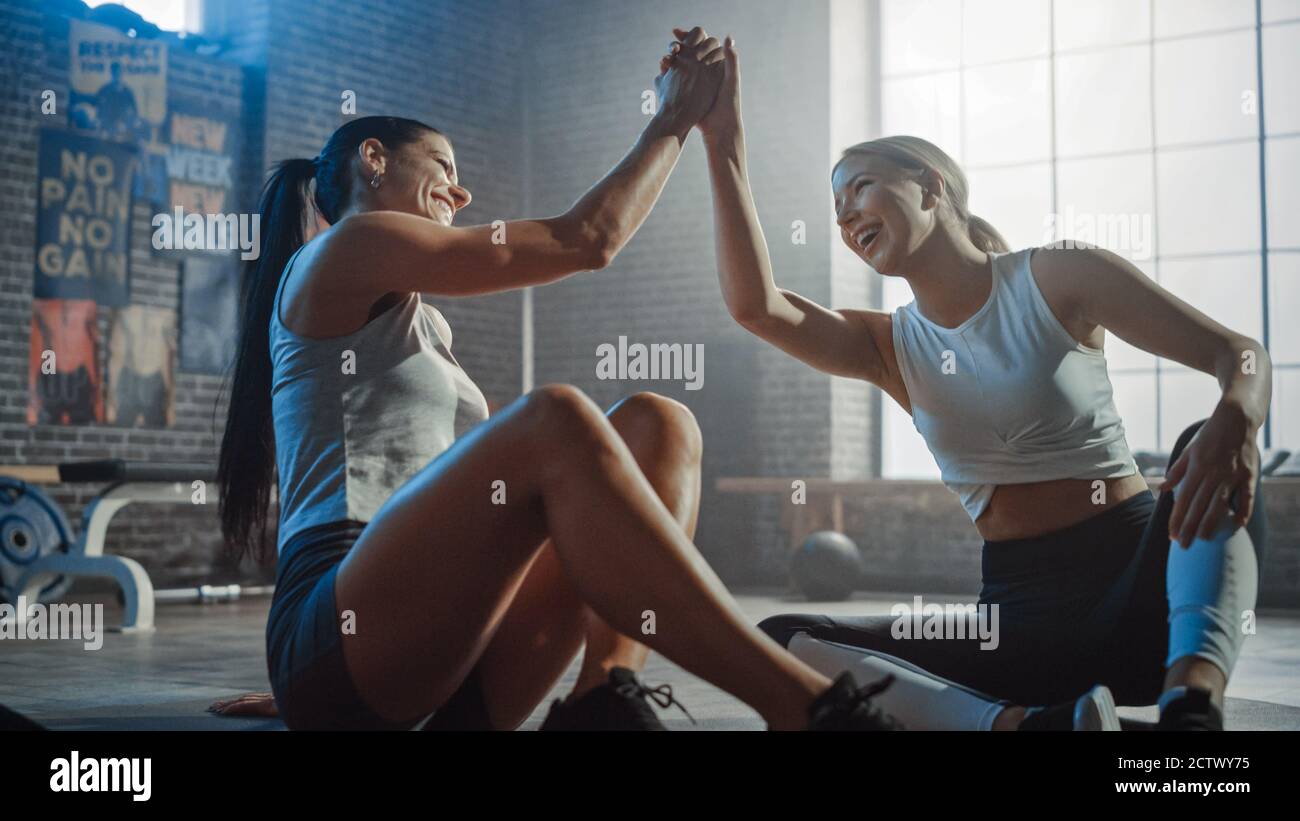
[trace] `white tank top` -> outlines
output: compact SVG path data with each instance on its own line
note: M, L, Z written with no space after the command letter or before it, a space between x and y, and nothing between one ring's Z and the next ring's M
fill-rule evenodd
M451 354L451 331L443 316L414 292L352 334L321 340L298 336L280 321L281 297L297 252L287 265L276 292L269 329L272 366L272 406L279 488L279 547L302 528L347 519L368 522L392 493L488 415L486 399Z
M1076 478L1101 480L1138 473L1114 400L1103 352L1077 342L1053 315L1030 270L1031 249L992 255L992 288L986 304L956 328L943 328L922 316L914 301L892 313L893 341L901 376L911 401L913 423L938 463L944 483L958 495L973 522L983 513L998 485Z

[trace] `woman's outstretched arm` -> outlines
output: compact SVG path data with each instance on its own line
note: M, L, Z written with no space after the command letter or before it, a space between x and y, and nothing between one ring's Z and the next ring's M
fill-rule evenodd
M368 271L366 279L352 278L371 296L393 291L462 296L495 292L547 283L579 271L604 268L625 245L649 215L674 168L687 135L711 105L721 81L721 45L697 27L655 81L661 105L625 158L560 216L466 227L443 226L421 216L393 211L374 211L348 216L323 235L320 262L339 271ZM385 260L382 266L373 265L376 258Z
M740 79L737 50L729 38L724 45L725 73L716 104L699 124L706 146L713 195L716 259L723 298L734 319L752 333L815 368L835 375L865 379L877 384L890 381L883 354L889 344L889 316L883 312L864 310L831 310L775 284L770 258L749 184L744 133L740 110Z

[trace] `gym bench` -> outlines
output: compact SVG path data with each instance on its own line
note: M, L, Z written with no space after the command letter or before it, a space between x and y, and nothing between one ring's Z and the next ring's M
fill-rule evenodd
M155 590L148 574L140 563L128 557L105 554L104 550L109 524L121 509L134 502L191 503L199 481L205 495L215 491L216 468L207 464L140 462L110 459L47 465L0 466L0 567L5 572L6 597L16 604L22 595L30 602L57 600L77 577L104 577L114 580L122 592L124 614L120 632L154 631ZM79 534L73 535L58 505L37 488L36 484L99 482L108 484L86 505Z

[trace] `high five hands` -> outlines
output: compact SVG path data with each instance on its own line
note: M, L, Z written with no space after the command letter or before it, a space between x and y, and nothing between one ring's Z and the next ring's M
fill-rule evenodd
M660 62L660 72L654 83L664 111L689 126L698 126L706 140L733 134L739 130L739 75L737 57L732 39L727 36L725 46L698 26L689 31L673 28L674 40Z
M734 39L729 34L722 44L723 79L712 106L706 115L699 121L698 126L706 142L720 142L738 137L741 129L740 88L740 76L738 60ZM680 44L688 43L697 35L705 38L706 32L699 28L690 31L674 28L673 32ZM661 59L661 67L671 58L671 54Z

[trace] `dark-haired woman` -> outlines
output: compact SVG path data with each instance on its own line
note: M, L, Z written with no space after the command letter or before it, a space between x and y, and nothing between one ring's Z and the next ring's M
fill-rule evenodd
M1260 344L1217 323L1167 292L1113 253L1096 249L1051 247L1011 252L993 226L969 214L965 174L941 149L916 137L889 137L852 146L835 167L831 179L841 240L877 273L907 280L916 300L897 311L829 310L776 285L747 180L737 53L727 42L723 89L702 123L713 187L720 282L732 317L754 334L825 373L871 381L907 410L984 541L981 605L996 609L995 635L915 636L894 617L777 616L760 627L827 675L850 669L860 678L894 674L897 680L878 703L906 726L943 729L1118 728L1111 693L1123 704L1159 704L1162 729L1221 729L1223 692L1254 609L1264 525L1256 491L1260 457L1254 441L1270 405L1270 358ZM1150 493L1129 450L1113 400L1102 347L1106 329L1147 351L1215 376L1224 394L1209 419L1186 430L1175 445L1159 500Z
M545 727L557 729L662 729L636 675L650 648L752 705L774 729L877 729L887 725L847 676L833 684L749 625L691 542L698 504L700 436L690 412L673 401L643 393L605 413L572 386L549 386L529 393L489 420L484 398L455 360L446 321L419 295L465 296L544 284L579 271L604 268L633 235L656 202L689 132L711 103L721 78L719 43L698 31L660 68L658 111L623 161L563 215L494 226L453 227L454 215L469 203L448 137L421 123L390 117L359 118L339 128L316 159L287 161L271 176L262 199L264 251L249 273L228 423L220 456L223 531L229 543L244 552L264 542L273 467L279 483L278 579L267 629L268 666L276 705L290 728L513 728L534 710L586 641L585 659L573 694L552 706ZM330 227L304 246L305 185L315 182L313 202Z

